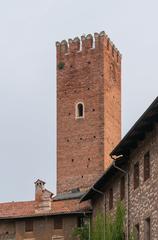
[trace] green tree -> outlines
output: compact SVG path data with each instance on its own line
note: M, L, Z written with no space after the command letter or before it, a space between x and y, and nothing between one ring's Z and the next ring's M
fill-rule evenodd
M77 237L81 240L89 240L89 225L87 224L83 225L85 226L75 228L72 235L73 237Z
M125 209L122 203L123 202L118 202L117 206L116 213L114 220L112 221L113 225L112 233L113 237L112 239L115 240L120 240L124 239L124 232L125 228L124 230L125 222Z
M91 227L92 229L90 235L89 237L89 225L87 224L85 225L81 228L76 228L74 231L73 236L77 237L81 240L124 240L125 238L124 234L125 230L125 208L122 202L120 200L117 204L116 212L114 216L113 214L113 218L110 214L108 214L105 216L102 214L98 212L94 221ZM132 232L129 239L131 240L135 240L136 238L133 230Z
M104 233L104 224L105 222L104 217L101 213L97 213L97 215L95 219L95 222L92 227L91 235L92 239L96 240L100 240L103 239Z

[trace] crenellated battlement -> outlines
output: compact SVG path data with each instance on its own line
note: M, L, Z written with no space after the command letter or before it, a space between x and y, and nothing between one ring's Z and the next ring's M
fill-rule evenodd
M68 41L64 40L60 42L56 42L57 54L58 56L62 56L66 54L76 53L79 52L83 52L87 51L91 49L98 49L104 46L111 54L111 55L119 61L121 59L121 55L119 51L115 46L108 36L103 30L102 32L98 33L94 33L94 37L92 34L84 35L82 35L81 38L77 37L76 37L73 39L69 39Z

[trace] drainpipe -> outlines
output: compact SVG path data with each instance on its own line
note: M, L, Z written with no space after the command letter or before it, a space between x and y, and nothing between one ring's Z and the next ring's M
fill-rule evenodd
M129 177L128 172L124 170L116 165L116 160L124 156L122 155L121 155L116 158L112 157L114 156L110 156L113 160L113 164L112 162L113 167L117 169L119 171L125 174L127 178L127 240L129 239Z
M103 240L105 240L105 193L93 187L91 188L97 193L98 193L103 196L104 208L104 236Z

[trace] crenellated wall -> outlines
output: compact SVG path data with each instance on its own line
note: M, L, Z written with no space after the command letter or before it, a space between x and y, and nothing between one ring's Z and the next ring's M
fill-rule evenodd
M73 38L75 39L69 39L68 41L64 40L60 42L56 42L57 54L57 60L59 61L65 56L63 55L72 54L76 54L81 52L92 51L95 49L97 50L100 48L106 47L109 52L110 55L114 57L115 60L120 63L121 61L121 55L120 53L108 36L103 30L102 32L98 33L94 33L94 37L92 34L88 34L87 36L83 35L82 34L81 39L78 37Z

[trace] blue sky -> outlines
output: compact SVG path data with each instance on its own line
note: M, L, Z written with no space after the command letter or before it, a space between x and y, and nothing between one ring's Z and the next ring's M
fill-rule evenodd
M0 42L0 162L1 166L0 183L0 202L7 201L27 200L34 198L34 182L37 178L41 178L47 182L47 187L55 193L56 175L56 76L55 67L56 61L55 42L89 33L99 32L105 30L115 44L119 49L123 55L122 66L122 135L124 135L127 131L157 95L158 85L158 79L157 75L158 63L157 59L158 53L158 27L157 29L158 16L157 12L158 4L157 0L132 0L109 0L82 0L78 1L70 0L64 0L60 1L54 0L0 0L0 29L1 33Z

